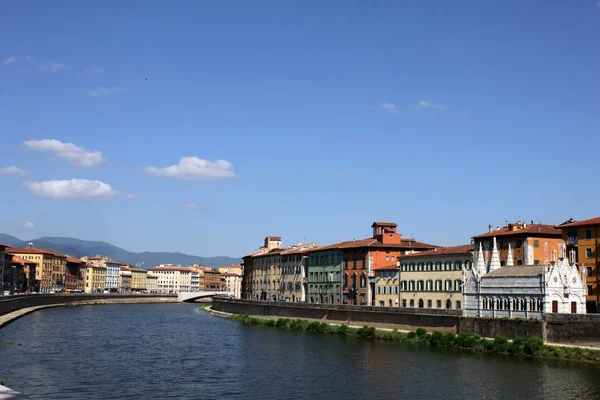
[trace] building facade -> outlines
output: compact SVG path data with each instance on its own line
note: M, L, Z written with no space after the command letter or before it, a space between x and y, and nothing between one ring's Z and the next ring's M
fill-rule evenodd
M387 266L383 267L375 268L375 306L384 307L399 307L399 266Z
M49 293L53 291L59 291L64 290L65 282L66 256L54 251L36 248L30 243L28 248L11 248L7 250L12 254L29 261L34 261L36 264L36 291L43 293Z
M600 240L600 217L579 221L571 219L558 226L562 233L562 238L566 246L568 259L571 264L575 264L584 269L587 289L586 305L588 313L596 313L600 312L600 260L599 252Z
M335 245L319 248L319 247L309 250L307 259L308 263L307 270L306 295L305 301L316 304L342 304L343 294L342 281L343 259L343 251Z
M157 289L158 293L172 293L189 292L191 284L191 275L194 269L189 267L169 266L159 266L148 269L151 274L158 277L157 282Z
M85 293L100 293L104 291L106 280L106 267L98 264L87 263L86 268Z
M552 313L569 313L586 314L586 287L582 272L576 265L571 265L566 257L561 257L566 251L566 247L559 257L559 260L548 265L504 266L499 266L499 256L495 246L493 246L492 265L490 269L486 271L483 258L479 256L474 268L468 271L464 287L464 305L463 316L475 317L539 319L543 319L545 314Z
M86 261L76 258L68 256L66 260L65 279L65 290L80 291L84 291L85 287Z
M119 292L125 294L131 293L132 279L132 275L131 271L128 266L120 266L119 279Z
M533 224L518 221L514 223L507 222L505 226L494 229L489 225L488 232L473 237L475 252L481 247L484 261L488 267L491 259L493 240L496 237L500 261L500 266L525 265L547 265L558 260L562 244L562 232L551 225Z
M147 277L147 271L141 269L136 266L129 265L128 267L132 275L131 282L131 292L138 293L147 291L147 284L148 286Z
M221 290L221 274L218 269L214 268L204 267L200 267L200 290L212 291L213 290Z
M105 261L106 273L106 277L105 290L107 290L111 293L115 293L119 292L120 274L122 263L110 259Z
M147 288L146 289L148 293L158 293L158 276L151 273L147 273L146 280L147 284Z
M225 290L233 294L236 299L241 299L241 289L242 275L234 272L221 272L221 277L223 281Z
M431 250L409 254L401 256L399 273L400 287L398 301L400 307L419 308L455 309L462 309L464 303L462 291L465 271L471 271L473 263L473 252L474 246L470 244L450 247L442 247Z
M279 292L278 297L279 301L292 302L305 302L307 293L306 286L307 281L308 251L317 247L314 243L310 244L303 244L293 245L289 248L281 252L279 269L280 273L279 286Z

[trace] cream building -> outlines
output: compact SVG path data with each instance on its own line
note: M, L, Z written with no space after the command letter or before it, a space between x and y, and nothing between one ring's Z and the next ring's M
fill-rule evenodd
M222 272L221 275L224 285L225 289L229 292L233 293L233 296L237 299L241 298L241 287L242 275L232 272Z
M292 302L306 302L306 287L307 275L308 251L317 247L315 243L309 244L301 244L293 245L281 253L279 268L279 292L278 297L279 301Z
M139 268L135 266L129 266L129 270L130 270L132 274L131 285L131 290L136 293L143 292L147 290L147 271Z
M88 263L86 267L86 271L85 290L86 293L96 293L101 292L105 289L106 275L106 267L99 265L92 264Z
M169 293L190 292L192 272L193 273L197 271L193 268L189 267L165 266L156 266L158 267L153 267L148 270L152 275L156 275L158 277L157 284L157 291L160 293Z
M398 300L400 307L419 308L455 309L462 309L464 304L462 292L463 288L463 272L472 270L473 260L473 245L461 245L463 246L445 247L401 256L400 260L401 264L399 274L400 288Z
M388 266L390 267L375 268L375 306L384 307L399 307L399 266L394 267Z
M158 275L153 274L151 273L147 273L146 278L146 280L147 284L146 289L148 293L157 293L158 291Z

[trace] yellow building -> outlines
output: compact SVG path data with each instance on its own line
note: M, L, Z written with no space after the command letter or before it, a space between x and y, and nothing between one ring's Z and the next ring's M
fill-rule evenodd
M101 292L105 289L106 273L106 267L99 265L92 264L88 263L86 267L86 271L85 290L86 293L96 293Z
M450 247L443 247L431 250L400 256L401 267L399 272L400 288L398 301L401 307L418 308L462 309L463 305L462 287L463 283L463 270L471 270L473 261L473 244Z
M138 267L130 266L129 269L132 273L131 284L131 290L134 292L141 292L147 290L147 271L139 269Z
M562 238L566 246L566 256L571 264L576 264L585 271L587 289L586 304L588 313L595 313L600 312L600 256L598 247L600 244L600 217L579 221L571 219L556 227L562 231Z
M399 307L399 266L385 266L375 269L375 306L384 307Z
M41 293L48 293L52 291L59 291L64 290L65 284L66 256L55 251L35 248L31 244L26 248L10 248L6 250L7 253L17 256L28 261L32 261L36 263L36 280L35 289Z

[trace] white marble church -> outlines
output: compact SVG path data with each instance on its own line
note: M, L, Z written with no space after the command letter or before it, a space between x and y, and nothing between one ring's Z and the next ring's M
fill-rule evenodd
M492 253L489 263L485 263L481 246L474 253L474 268L465 272L463 289L464 301L463 316L479 317L542 319L546 313L586 313L586 289L584 271L580 272L575 264L570 265L566 255L564 243L559 260L548 265L533 265L513 266L510 248L505 267L501 265L499 251L494 237Z

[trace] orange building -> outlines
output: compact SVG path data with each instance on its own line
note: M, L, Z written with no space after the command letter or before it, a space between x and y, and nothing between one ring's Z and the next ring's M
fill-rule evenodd
M586 301L588 313L596 313L600 311L600 279L599 275L600 261L598 245L600 245L600 217L596 217L588 220L578 221L571 219L556 227L562 231L562 238L566 244L567 256L571 264L576 264L584 269L586 275L587 295Z
M83 292L85 288L85 280L86 266L87 262L83 260L76 258L67 256L66 262L65 279L65 289L74 290L79 290Z
M490 225L487 232L474 237L475 260L481 245L486 266L489 266L493 244L493 240L495 237L500 255L501 266L508 265L544 265L557 261L560 256L563 242L561 232L552 225L532 224L517 221L495 229Z
M48 293L53 290L60 291L64 289L65 282L66 256L57 252L50 250L34 248L31 243L28 248L11 248L6 250L6 252L20 257L26 260L34 261L37 264L36 269L36 289L43 293Z

